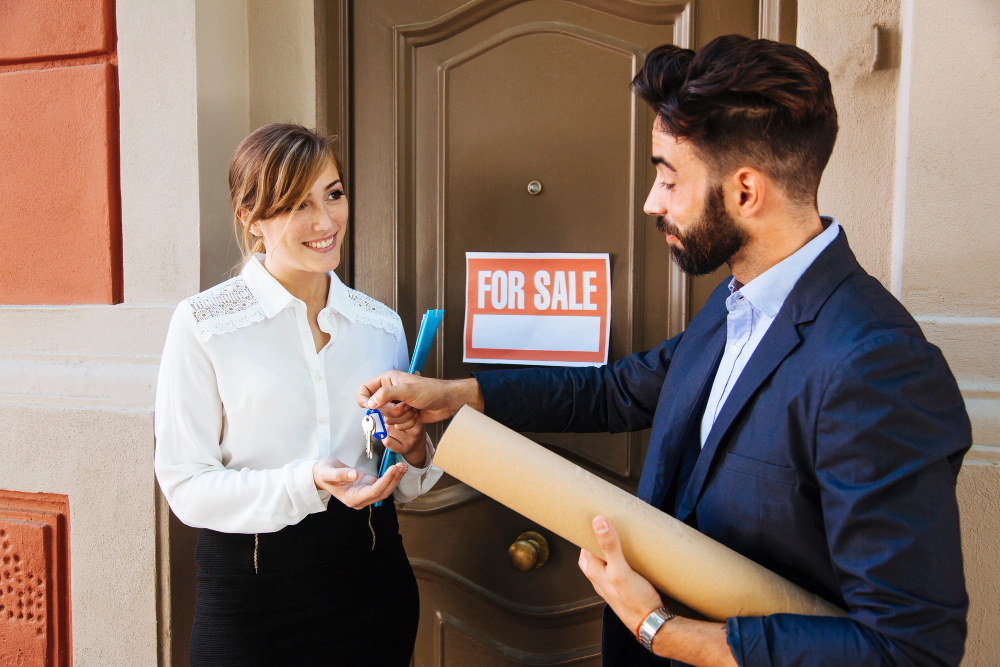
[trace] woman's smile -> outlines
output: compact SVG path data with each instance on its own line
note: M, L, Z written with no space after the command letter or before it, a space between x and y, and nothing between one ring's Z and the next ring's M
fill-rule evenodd
M303 242L303 245L318 252L324 253L333 250L336 246L337 234L336 234L313 241Z

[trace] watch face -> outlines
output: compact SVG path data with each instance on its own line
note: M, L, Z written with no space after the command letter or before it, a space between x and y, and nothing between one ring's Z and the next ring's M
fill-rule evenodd
M651 613L640 626L639 635L640 643L648 650L652 651L652 641L655 635L665 622L674 616L664 608L660 608Z

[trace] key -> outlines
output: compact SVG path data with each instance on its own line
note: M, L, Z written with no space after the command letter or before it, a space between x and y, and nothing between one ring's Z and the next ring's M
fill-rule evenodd
M374 435L376 427L375 422L371 415L365 415L362 422L363 429L366 435L365 444L366 454L369 459L373 459L373 445Z

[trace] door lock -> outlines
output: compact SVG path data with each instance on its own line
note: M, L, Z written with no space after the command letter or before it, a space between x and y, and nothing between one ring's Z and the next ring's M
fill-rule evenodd
M508 551L508 557L512 566L518 571L525 572L542 567L547 562L549 555L549 548L546 538L538 532L532 531L527 531L518 536L517 540L511 545Z

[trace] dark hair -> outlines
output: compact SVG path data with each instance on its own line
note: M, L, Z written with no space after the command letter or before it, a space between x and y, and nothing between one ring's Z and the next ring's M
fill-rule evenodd
M335 138L293 123L273 123L259 128L246 137L237 148L231 160L229 170L229 183L234 226L245 262L254 252L264 252L263 238L250 235L249 229L252 223L269 219L287 210L293 210L305 200L313 183L329 163L333 163L341 179L345 178L342 164L334 148Z
M702 158L712 167L717 177L746 165L759 169L779 183L794 201L815 206L820 178L832 152L838 130L837 115L828 73L809 53L795 46L762 39L750 39L737 34L714 39L697 52L666 44L651 51L632 83L632 90L656 111L658 126L675 137L690 140Z

